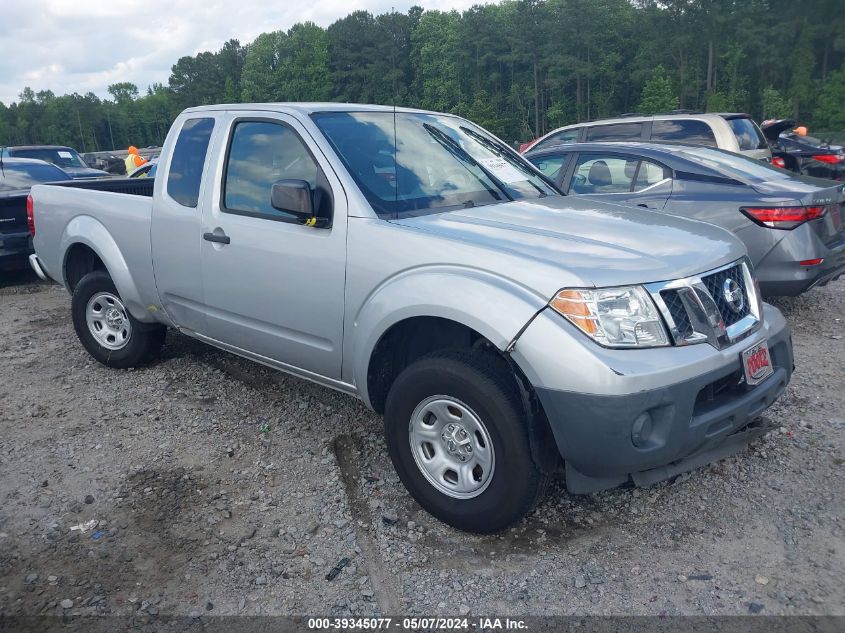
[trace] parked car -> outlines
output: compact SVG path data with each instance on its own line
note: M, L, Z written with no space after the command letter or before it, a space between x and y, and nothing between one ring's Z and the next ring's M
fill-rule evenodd
M131 172L128 176L130 178L154 178L157 171L157 167L158 159L157 158L148 161Z
M812 136L797 134L794 130L798 124L793 119L782 119L762 122L761 128L772 148L773 164L801 174L838 181L845 181L845 148L827 142Z
M658 142L682 142L719 148L766 161L771 160L771 152L768 142L758 126L749 115L742 113L692 113L680 112L649 116L632 115L566 126L556 129L530 144L522 151L537 150L566 143L604 141L611 142L651 141Z
M70 180L70 176L59 168L39 160L11 158L0 158L0 270L12 270L28 267L28 256L33 252L31 239L27 224L27 198L32 184L49 182Z
M793 365L789 328L778 310L761 302L743 243L726 230L704 223L560 194L555 185L500 140L458 116L387 107L340 104L245 104L191 108L177 117L161 153L161 176L131 181L152 197L97 191L107 181L33 188L34 270L63 283L72 294L71 313L79 339L93 357L109 367L133 367L159 353L166 325L220 348L356 396L385 417L387 448L400 479L423 507L443 521L467 531L495 532L523 516L542 496L549 477L564 470L570 491L591 492L633 481L644 486L730 454L771 428L757 417L785 390Z
M652 209L661 212L710 222L733 232L745 242L764 296L795 295L839 277L845 270L845 234L841 223L845 204L845 187L826 180L807 178L734 153L707 147L640 143L577 143L528 152L525 156L569 194Z
M94 169L86 165L76 150L65 146L41 145L33 146L19 146L3 147L0 152L5 157L27 158L41 160L54 164L66 172L74 179L105 177L111 175L107 172L99 169Z

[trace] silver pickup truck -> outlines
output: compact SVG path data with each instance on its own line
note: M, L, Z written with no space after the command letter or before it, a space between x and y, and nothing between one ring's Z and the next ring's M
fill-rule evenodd
M432 514L457 528L479 532L497 531L523 516L540 500L551 477L563 473L570 492L587 493L627 483L650 484L728 455L770 428L759 416L784 390L794 369L790 333L780 312L762 302L742 243L726 231L707 224L564 195L499 139L460 117L405 109L337 104L258 104L191 108L177 118L166 141L155 180L34 186L28 208L36 253L30 260L37 273L61 282L72 295L72 320L83 346L99 361L116 369L139 365L160 351L166 326L228 351L356 396L384 416L387 444L393 464L410 493Z

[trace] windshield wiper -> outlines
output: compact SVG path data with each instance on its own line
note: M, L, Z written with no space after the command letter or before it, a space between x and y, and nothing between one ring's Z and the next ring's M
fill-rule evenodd
M467 163L476 167L492 182L493 182L508 199L513 202L514 198L509 195L503 183L494 176L482 165L459 145L456 141L440 130L425 122L423 126L426 131L451 154L463 163ZM501 200L501 196L493 189L486 184L476 174L472 174L496 200Z
M488 138L469 128L462 126L459 129L489 150L495 153L512 164L514 163L513 157L515 153L510 147ZM539 187L531 180L530 175L526 175L526 180L540 193L539 198L546 197L548 194ZM551 186L553 191L558 191L556 185L542 173L537 174L546 184ZM517 165L521 165L517 161Z

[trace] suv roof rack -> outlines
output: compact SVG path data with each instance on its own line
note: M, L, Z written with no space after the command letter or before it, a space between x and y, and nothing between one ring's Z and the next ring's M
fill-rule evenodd
M672 115L693 114L704 114L702 111L689 109L675 109L667 112L659 113L659 115Z

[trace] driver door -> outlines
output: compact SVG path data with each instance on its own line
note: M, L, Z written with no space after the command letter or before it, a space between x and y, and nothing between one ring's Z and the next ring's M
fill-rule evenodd
M217 341L297 369L335 379L340 379L343 330L347 216L346 197L333 171L302 125L293 116L263 112L253 114L240 113L229 115L227 139L217 169L216 188L203 212L202 260L209 335ZM306 226L301 220L270 205L272 184L283 179L299 179L309 183L315 205L329 221L321 226Z

